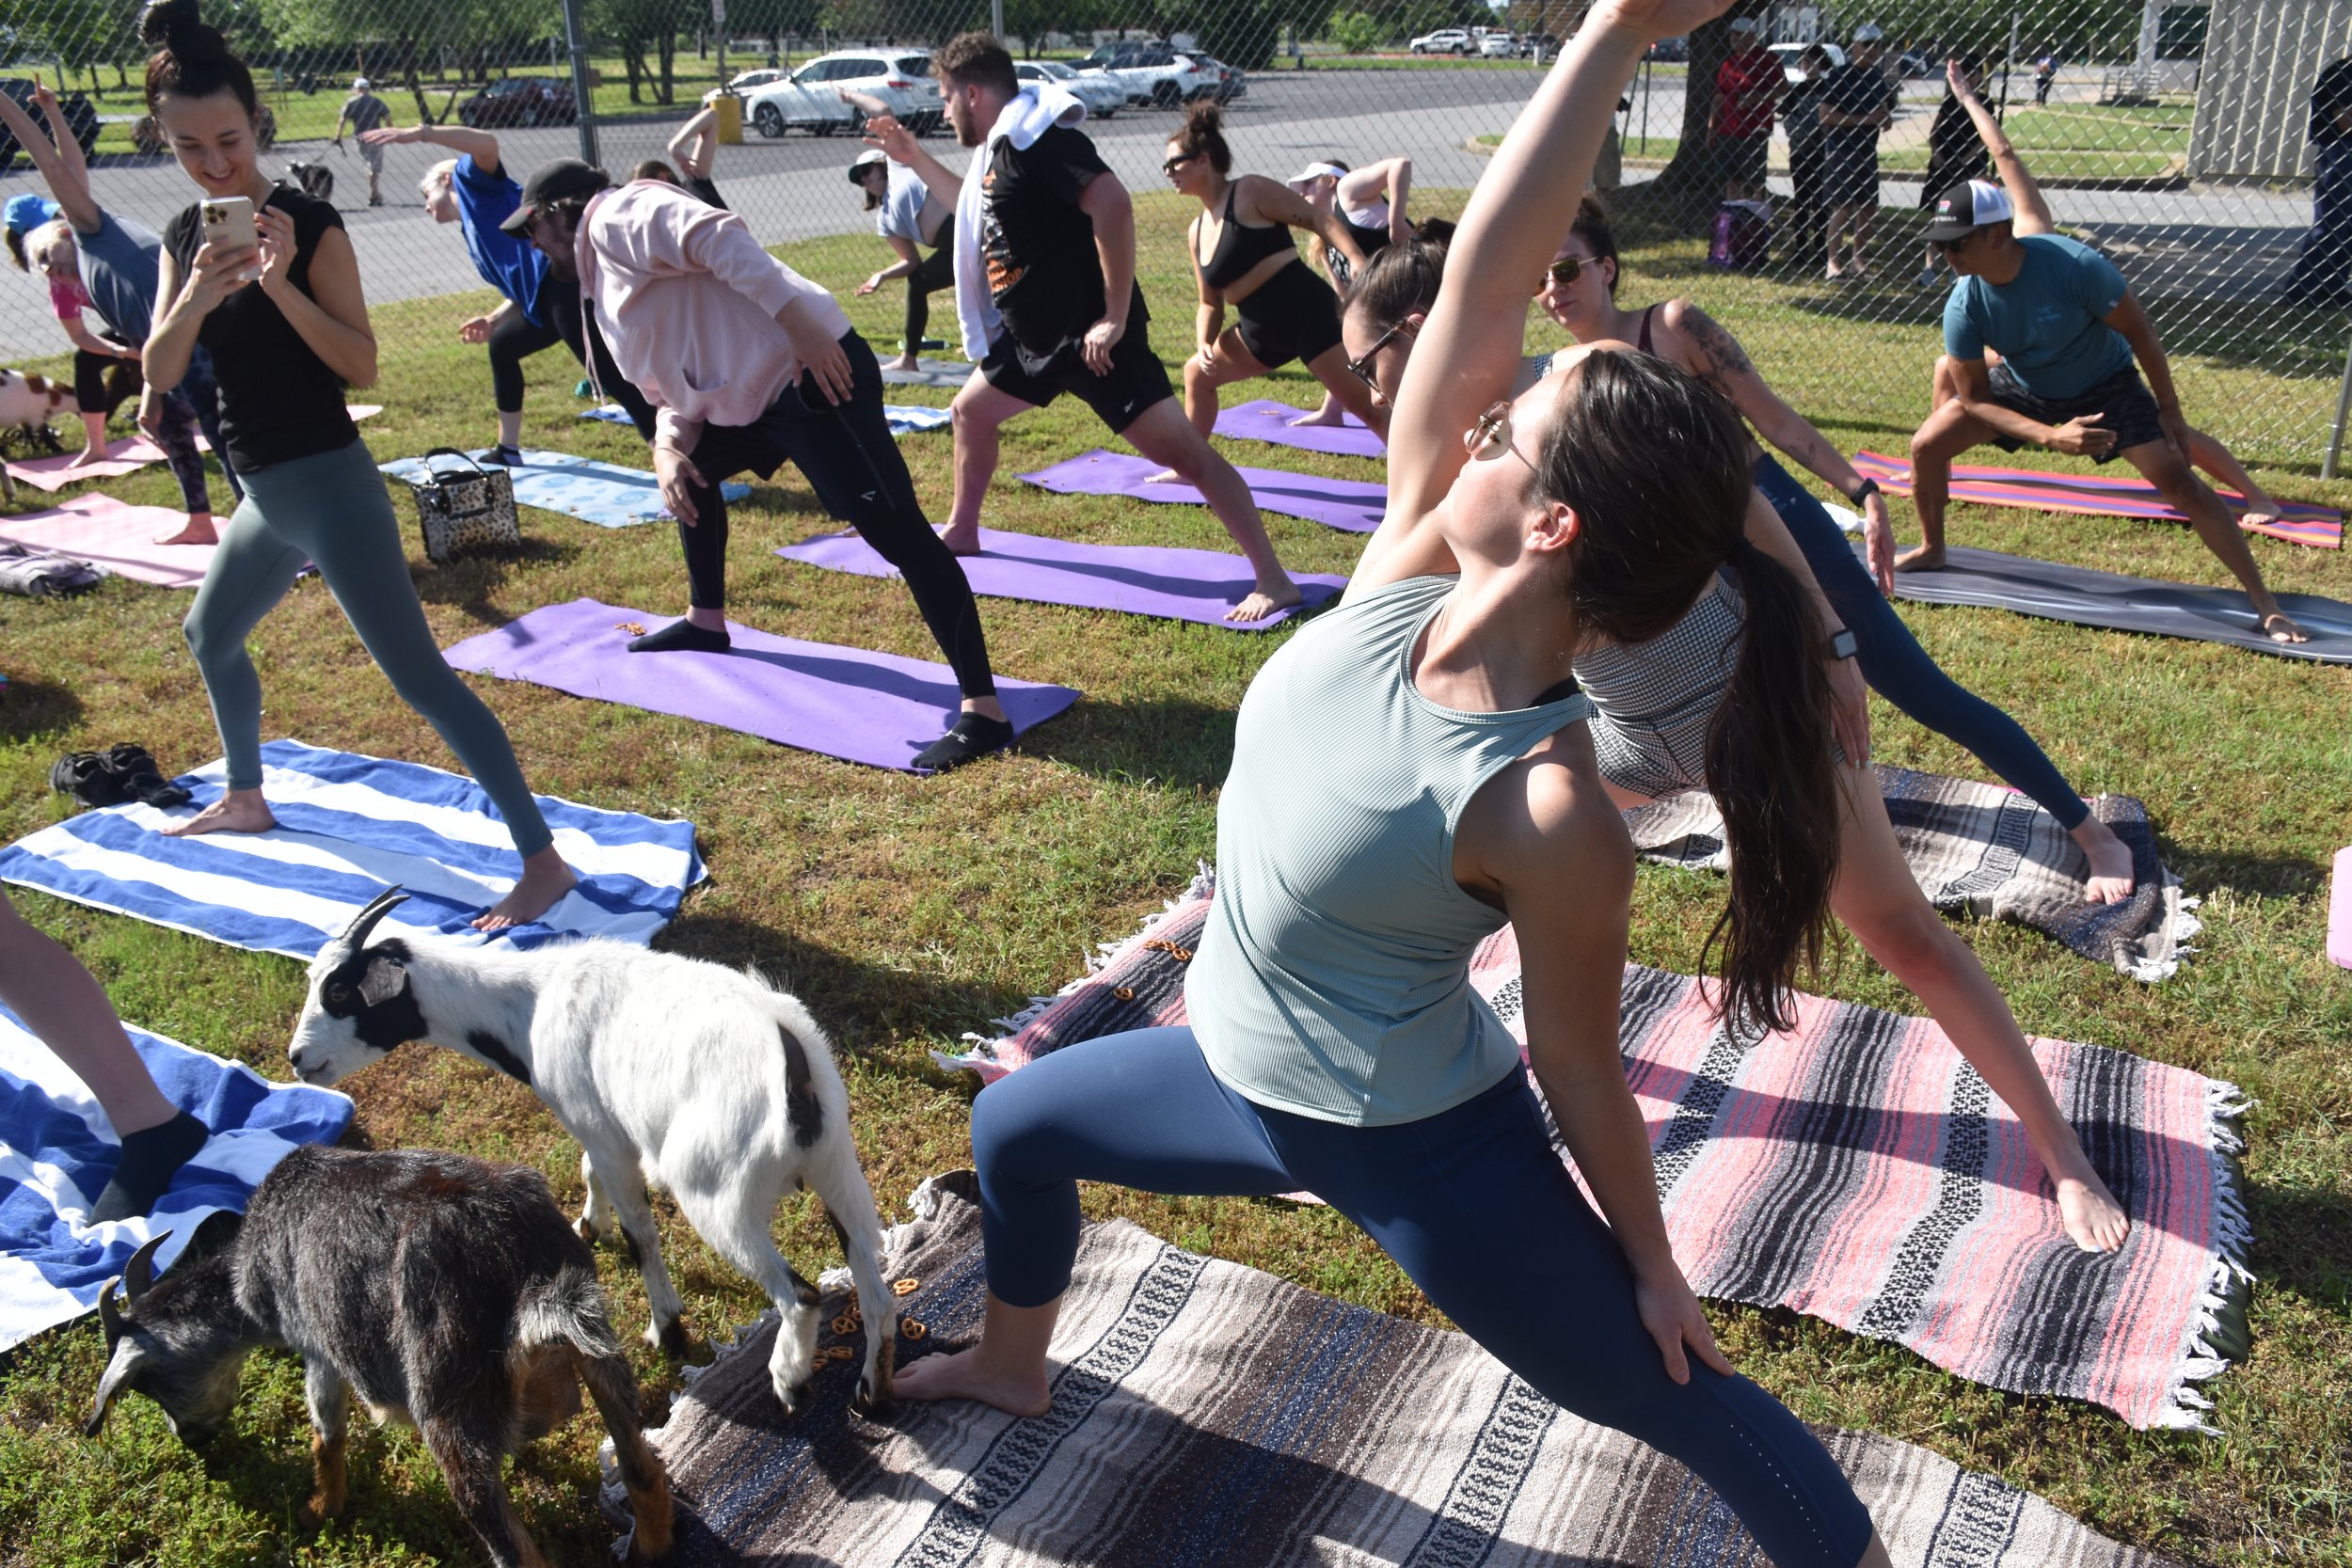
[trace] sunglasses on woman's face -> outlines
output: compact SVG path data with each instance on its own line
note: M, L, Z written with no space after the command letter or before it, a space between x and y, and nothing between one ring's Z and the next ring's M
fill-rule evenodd
M1471 455L1475 456L1498 445L1508 451L1540 478L1540 472L1530 459L1518 452L1512 441L1511 404L1508 401L1498 401L1486 409L1465 435L1465 446Z
M1167 159L1162 166L1164 175L1172 175L1179 169L1196 159L1200 154L1181 154Z
M1406 324L1400 322L1388 327L1368 348L1362 356L1347 360L1344 368L1360 380L1375 392L1386 395L1373 373L1373 363L1381 351L1406 330Z
M1549 279L1564 286L1572 286L1577 282L1585 267L1598 265L1597 258L1574 256L1565 256L1553 261L1548 269Z

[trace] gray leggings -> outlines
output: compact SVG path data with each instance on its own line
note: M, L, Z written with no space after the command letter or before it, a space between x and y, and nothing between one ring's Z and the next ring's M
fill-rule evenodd
M245 499L221 531L221 541L183 627L205 683L226 757L228 788L260 788L262 690L245 642L251 630L278 603L307 562L314 563L349 622L397 693L430 722L490 798L524 857L548 846L552 840L498 719L445 661L424 619L400 543L399 525L383 481L363 441L244 473Z

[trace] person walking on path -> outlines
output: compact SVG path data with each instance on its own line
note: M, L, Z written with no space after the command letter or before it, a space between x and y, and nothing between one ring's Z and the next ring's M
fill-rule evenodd
M246 639L311 564L397 693L434 726L491 800L523 863L515 888L472 923L492 931L537 920L572 890L577 878L561 855L498 719L444 659L419 603L385 482L345 409L344 388L373 385L379 363L356 254L335 209L258 169L258 99L248 67L200 17L197 0L156 0L142 16L142 37L160 47L146 65L145 97L183 170L211 201L242 197L253 205L259 245L218 247L205 237L202 201L179 213L164 232L156 320L145 352L146 379L160 390L179 386L199 342L214 356L227 454L246 483L246 497L227 525L183 626L222 739L228 776L221 799L166 833L260 832L277 826L263 795L261 751L262 690Z
M2311 96L2308 133L2314 152L2313 217L2284 291L2290 303L2326 308L2352 305L2352 55L2335 60L2321 71Z
M722 651L731 646L723 612L729 519L722 482L747 469L765 479L791 461L830 515L850 525L901 576L960 685L961 711L947 733L914 756L914 766L940 772L1010 746L1015 734L997 697L977 605L961 566L928 522L888 422L879 361L831 294L763 250L739 214L711 206L680 186L648 178L613 188L603 171L568 158L535 170L504 228L569 261L617 367L656 408L653 461L663 501L677 518L691 588L686 617L628 642L630 652Z
M1824 194L1830 212L1825 243L1825 278L1834 283L1869 278L1868 242L1879 206L1878 137L1892 119L1898 100L1897 90L1882 68L1883 32L1875 22L1857 27L1848 49L1847 62L1829 72L1817 115L1824 130ZM1851 248L1842 266L1839 258L1851 236Z
M1219 411L1219 388L1296 361L1322 384L1326 395L1376 433L1385 432L1387 411L1373 404L1360 379L1348 372L1341 337L1339 296L1297 253L1295 234L1302 229L1344 257L1350 269L1361 269L1367 258L1350 227L1331 210L1318 210L1288 186L1263 176L1236 175L1221 128L1222 109L1206 100L1188 106L1183 125L1166 145L1163 170L1173 190L1197 201L1202 209L1187 228L1187 246L1197 287L1196 351L1184 367L1184 392L1186 416L1204 437L1212 433ZM1228 304L1239 319L1230 329L1223 325Z
M1768 199L1767 175L1770 145L1776 108L1786 87L1785 72L1779 59L1764 47L1756 18L1737 15L1728 24L1733 51L1718 67L1714 77L1715 100L1710 120L1710 139L1722 178L1724 199L1760 201Z
M1217 898L1185 977L1188 1024L1082 1041L988 1085L972 1109L988 1290L978 1342L901 1366L901 1399L972 1399L1023 1418L1050 1409L1049 1351L1079 1243L1082 1180L1191 1195L1312 1191L1369 1233L1454 1323L1549 1400L1678 1458L1728 1507L1778 1568L1882 1568L1889 1560L1866 1511L1819 1440L1778 1402L1731 1370L1674 1257L1661 1212L1646 1132L1619 1060L1618 1023L1635 856L1597 770L1570 657L1590 634L1642 639L1665 626L1728 567L1756 603L1739 659L1741 698L1721 749L1772 804L1741 819L1736 866L1771 861L1792 875L1740 884L1719 992L1734 1030L1786 1012L1780 990L1822 918L1836 855L1827 690L1809 599L1789 573L1744 543L1749 487L1730 411L1686 374L1636 353L1585 351L1516 400L1528 285L1575 212L1619 87L1649 41L1708 20L1722 0L1601 0L1526 106L1468 203L1444 285L1395 403L1389 508L1340 606L1276 651L1245 694L1217 814ZM1527 955L1526 1053L1467 982L1470 952L1507 921ZM1547 1105L1593 1199L1570 1178L1546 1129Z
M44 208L49 215L24 240L24 261L50 275L54 305L64 308L56 285L71 280L73 319L67 328L76 341L76 392L85 408L86 444L76 463L95 463L106 456L104 370L117 363L137 364L155 312L162 241L151 230L105 211L95 198L85 155L49 86L37 80L32 97L47 126L38 130L13 99L0 92L0 123L31 158L56 200L24 193L8 201L11 252L19 245L13 215L24 203ZM226 455L210 356L199 350L181 387L168 392L144 388L137 415L138 425L161 448L182 492L187 520L180 528L156 537L157 544L213 544L218 541L203 455L197 443L199 430L218 456L232 497L242 498L241 484ZM103 338L89 333L79 318L84 308L94 310L107 328Z
M1248 623L1301 602L1303 595L1282 568L1245 481L1188 420L1148 339L1149 311L1135 278L1136 230L1131 197L1077 126L1087 112L1079 99L1048 83L1021 84L1005 48L987 33L957 36L930 56L959 144L977 150L970 181L939 165L895 117L868 120L867 142L919 171L931 192L956 207L955 272L962 345L977 366L952 404L956 473L953 513L943 536L959 554L977 551L980 512L998 457L1004 422L1069 392L1087 404L1114 434L1200 492L1249 562L1257 580L1225 619Z
M1950 466L1963 451L1989 441L2011 451L2030 444L2104 463L2121 455L2154 485L2245 588L2261 629L2276 642L2300 643L2309 636L2279 608L2231 512L2190 467L2191 437L2157 331L2119 269L2089 245L2054 233L2017 234L2012 202L1999 185L1975 180L1944 198L1927 231L1959 276L1944 311L1945 348L1957 395L1931 412L1909 444L1923 543L1898 558L1897 570L1932 570L1944 565Z
M384 165L383 142L370 138L367 134L388 124L393 117L388 104L373 93L371 81L364 76L356 78L339 114L333 143L340 151L346 124L355 135L360 157L368 171L369 205L373 208L384 205L379 182Z
M2034 103L2037 108L2046 106L2058 68L2058 61L2054 51L2046 49L2035 61L2033 75L2034 87Z

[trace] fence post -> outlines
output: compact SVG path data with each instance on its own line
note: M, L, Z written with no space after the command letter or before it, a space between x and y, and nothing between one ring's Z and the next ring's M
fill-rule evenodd
M2352 420L2352 341L2348 341L2345 367L2341 386L2328 450L2322 466L2320 478L2333 480L2337 475L2340 456L2346 434L2347 421Z
M593 166L599 166L586 31L581 13L581 0L563 0L563 11L576 105L580 157Z
M991 0L991 30L993 37L1001 43L1006 40L1006 33L1003 0Z

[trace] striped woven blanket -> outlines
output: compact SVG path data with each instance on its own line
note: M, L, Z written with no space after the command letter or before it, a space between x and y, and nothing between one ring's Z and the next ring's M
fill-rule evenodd
M380 891L398 884L412 895L386 922L388 927L439 931L461 940L484 940L468 924L516 879L521 867L507 830L473 781L439 768L277 740L263 745L264 789L278 826L265 833L166 837L159 829L195 814L221 793L226 766L218 761L178 780L195 794L191 804L167 811L134 804L83 812L0 849L0 879L238 946L308 960ZM675 914L686 889L704 878L691 824L593 808L541 795L535 799L579 883L538 921L510 928L496 939L526 947L564 936L598 936L644 944Z
M1328 1300L1261 1272L1178 1250L1122 1220L1088 1227L1055 1334L1051 1411L1025 1421L967 1402L902 1406L886 1425L848 1415L855 1362L828 1361L800 1416L782 1415L765 1371L772 1314L692 1380L654 1438L678 1497L675 1562L684 1568L741 1562L1023 1568L1088 1564L1275 1568L1380 1563L1420 1568L1549 1568L1559 1563L1761 1565L1761 1553L1718 1499L1673 1460L1556 1408L1465 1338ZM1902 1568L2152 1567L2163 1560L2104 1539L2039 1499L1911 1445L1871 1434L1822 1433ZM968 1171L927 1181L912 1200L917 1218L889 1233L885 1276L914 1281L899 1361L972 1340L984 1309L979 1222ZM824 1310L843 1313L850 1299L836 1286Z
M242 1212L259 1181L298 1144L335 1142L353 1117L353 1103L341 1093L304 1085L272 1084L246 1068L132 1026L128 1037L166 1099L204 1123L212 1138L178 1173L149 1216L91 1227L87 1216L119 1162L119 1142L88 1088L8 1009L0 1006L0 1351L91 1310L103 1287L119 1275L130 1254L156 1233L171 1232L157 1255L158 1269L168 1268L203 1222L217 1212Z
M2110 826L2133 852L2137 888L2131 899L2108 906L2084 902L2085 856L2047 811L2009 788L1883 765L1875 769L1896 835L1916 881L1937 909L2012 920L2046 933L2093 962L2107 963L2135 979L2153 983L2171 976L2201 927L2192 898L2161 862L2145 806L2131 796L2103 795L2090 802L2094 815ZM1729 864L1721 817L1710 796L1692 791L1627 814L1628 826L1645 857L1665 863L1722 870Z
M2135 1221L2129 1242L2112 1258L2079 1253L2064 1236L2050 1186L2017 1121L1931 1021L1801 996L1797 1028L1743 1045L1714 1024L1697 980L1629 965L1622 996L1621 1039L1627 1071L1649 1128L1663 1209L1678 1261L1702 1295L1803 1311L1867 1337L1896 1340L1952 1373L2013 1392L2069 1395L2108 1407L2136 1428L2197 1427L2207 1402L2190 1386L2243 1356L2249 1230L2235 1158L2243 1101L2233 1085L2104 1047L2035 1038L2034 1053L2093 1163ZM1186 1021L1183 979L1215 892L1206 873L1158 919L1100 958L1095 971L942 1064L994 1079L1076 1040ZM1517 938L1507 926L1475 953L1470 981L1524 1044Z

